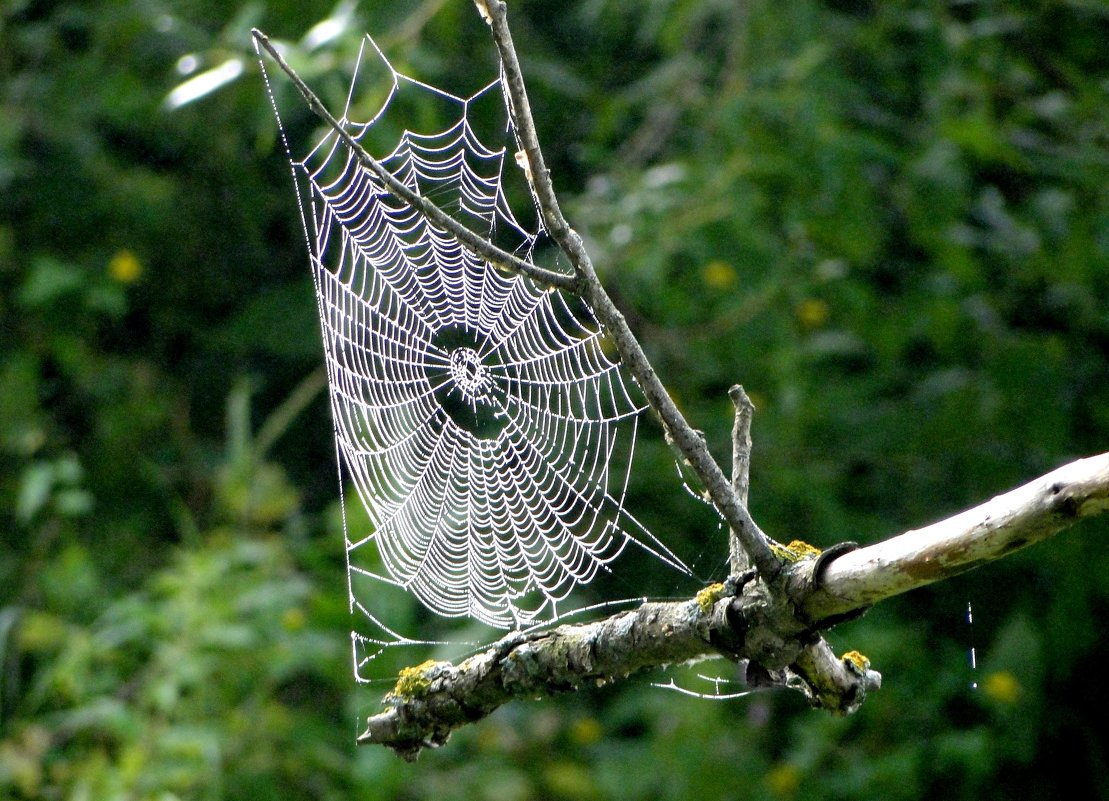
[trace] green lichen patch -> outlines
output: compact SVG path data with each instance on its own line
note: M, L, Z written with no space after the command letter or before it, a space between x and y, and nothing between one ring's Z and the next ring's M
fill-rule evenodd
M725 586L721 583L714 583L700 590L695 597L695 599L702 613L706 614L710 611L717 601L725 595Z

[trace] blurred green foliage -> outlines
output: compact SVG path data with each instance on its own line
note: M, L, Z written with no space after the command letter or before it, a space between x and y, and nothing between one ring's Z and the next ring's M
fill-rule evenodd
M321 386L315 310L289 180L247 34L253 24L290 43L292 61L332 104L341 103L361 31L372 31L398 68L463 95L495 75L495 53L469 2L381 0L372 4L163 2L12 2L0 8L0 797L16 799L626 798L630 799L1039 798L1109 794L1101 626L1109 609L1106 523L1095 523L981 571L885 604L832 636L867 653L887 681L855 717L832 720L782 692L711 704L649 687L649 678L554 701L510 706L410 767L383 750L353 747L359 719L374 710L381 689L353 684L330 424ZM870 541L938 518L1109 443L1109 12L1102 3L655 0L512 3L512 21L549 160L572 219L678 401L724 459L732 415L725 388L742 381L757 404L752 512L779 539ZM712 573L727 550L716 524L686 506L658 431L646 430L628 501L639 517ZM316 123L278 86L292 133L309 136Z

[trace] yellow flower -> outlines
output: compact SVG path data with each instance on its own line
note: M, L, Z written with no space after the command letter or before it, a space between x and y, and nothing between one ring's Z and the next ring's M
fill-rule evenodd
M293 607L286 610L281 617L281 623L284 629L288 631L297 631L303 628L307 619L305 612L300 607Z
M576 719L571 725L569 731L570 737L575 744L582 745L589 745L600 740L603 734L603 730L601 725L596 718L590 717Z
M108 266L109 275L115 280L124 284L134 283L141 275L143 271L143 265L132 251L124 249L115 253L110 260Z
M802 301L797 308L796 313L798 320L804 328L811 329L819 328L827 322L829 315L829 308L827 303L823 300L815 298L809 298Z
M1020 697L1022 690L1019 680L1009 671L1002 670L992 672L986 676L982 684L982 688L987 697L1000 703L1010 705L1015 703Z
M772 794L777 797L786 798L794 796L800 787L801 779L801 773L797 766L787 763L779 763L766 774L765 779Z
M725 290L733 288L737 281L737 275L733 265L721 260L715 260L707 263L702 269L702 279L707 286L714 289Z

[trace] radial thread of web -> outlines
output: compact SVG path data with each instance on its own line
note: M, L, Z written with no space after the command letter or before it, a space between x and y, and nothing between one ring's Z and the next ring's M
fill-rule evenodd
M340 465L370 515L369 531L346 533L350 576L386 581L410 591L428 608L446 617L470 616L501 629L552 619L572 588L592 580L632 541L685 573L681 561L622 510L628 468L612 469L618 448L628 464L642 405L605 349L600 325L581 302L490 267L383 187L333 131L303 159L291 158L302 202L321 322ZM500 185L506 150L486 147L471 126L469 111L474 101L502 91L499 79L469 98L457 98L399 74L367 38L361 60L375 53L391 74L393 87L380 111L364 124L348 119L351 100L340 122L356 140L368 142L367 131L384 116L400 86L426 91L457 109L457 116L434 134L404 132L395 147L378 158L400 182L431 200L468 227L530 260L538 238L517 223ZM352 588L351 607L368 611Z

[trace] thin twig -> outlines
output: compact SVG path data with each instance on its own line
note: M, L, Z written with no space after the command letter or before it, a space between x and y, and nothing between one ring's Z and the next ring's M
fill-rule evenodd
M253 443L253 457L260 461L265 458L269 450L289 429L295 419L327 386L327 372L322 366L315 369L296 386L293 391L267 418L258 430Z
M545 227L555 242L568 256L580 276L585 272L590 259L580 238L569 225L561 211L540 146L524 83L523 76L508 25L506 5L499 0L476 0L479 11L491 28L494 41L500 55L509 104L509 112L527 162L525 172L532 186Z
M574 277L540 267L517 257L497 247L486 239L462 225L431 201L421 196L398 180L379 162L371 156L328 110L302 79L292 69L264 33L254 28L252 34L256 43L268 53L291 80L311 110L325 122L354 154L361 165L372 173L393 194L416 210L432 224L455 237L463 247L479 258L505 271L521 274L546 287L574 291L578 288Z
M539 144L518 60L507 21L507 6L500 0L475 0L490 29L502 60L511 118L527 159L528 167L525 171L532 184L544 223L555 242L566 254L574 268L578 280L577 291L589 304L597 318L610 334L623 362L638 382L649 404L661 421L670 440L682 455L703 485L709 497L731 528L742 547L761 574L769 580L779 573L781 564L770 548L766 536L756 524L709 451L703 436L689 425L661 382L623 316L601 284L580 236L568 225L560 210Z
M732 485L741 503L746 507L749 499L750 471L752 444L751 429L755 407L742 386L737 384L730 389L729 394L735 407L735 415L732 436ZM735 533L731 532L729 545L731 574L738 577L751 565Z

